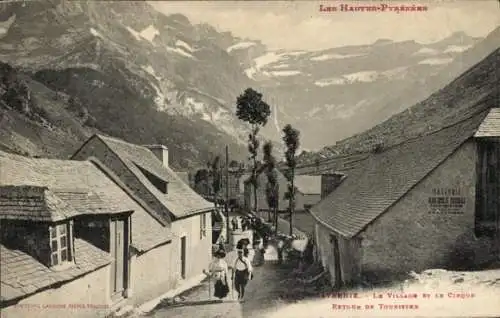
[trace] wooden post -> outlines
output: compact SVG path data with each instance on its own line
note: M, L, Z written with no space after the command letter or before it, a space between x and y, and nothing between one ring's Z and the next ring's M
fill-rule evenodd
M290 209L289 214L290 212L290 218L289 223L290 221L290 236L294 235L293 234L293 213L295 202L295 197L294 178L294 170L292 167L291 191Z
M226 185L226 198L225 202L226 222L226 242L229 243L229 210L228 206L229 196L229 157L228 145L227 144L225 149L226 157L226 182L225 187Z

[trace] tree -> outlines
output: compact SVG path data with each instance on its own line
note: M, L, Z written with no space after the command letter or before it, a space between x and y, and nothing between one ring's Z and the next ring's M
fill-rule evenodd
M254 202L254 208L257 212L257 190L258 186L257 169L257 158L259 146L259 142L257 138L260 128L265 126L271 113L270 107L262 98L262 94L256 91L251 88L247 88L237 99L237 109L236 114L239 119L250 124L251 128L251 131L248 138L248 149L250 154L250 158L253 162L252 171L250 182L253 186Z
M231 160L229 163L229 167L232 168L238 168L240 167L240 163L239 162L235 160Z
M197 170L194 176L194 188L197 193L204 196L208 195L210 191L209 190L208 184L209 180L209 171L206 169L200 169L198 170Z
M296 188L294 184L295 170L297 164L296 159L296 154L300 144L299 138L300 136L300 132L294 128L288 123L283 130L283 140L285 144L286 148L285 156L287 168L285 175L288 181L288 189L286 197L288 198L289 202L289 211L290 233L291 236L293 233L293 214L295 206L295 200Z
M263 147L263 157L266 175L267 177L266 193L266 197L269 208L273 210L273 221L277 229L277 213L279 201L279 186L277 180L276 161L272 153L272 142L266 142ZM268 211L268 221L271 222L271 218L270 211Z

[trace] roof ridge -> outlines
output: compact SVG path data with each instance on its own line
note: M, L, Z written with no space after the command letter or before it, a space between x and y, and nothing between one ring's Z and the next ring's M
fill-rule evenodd
M25 156L23 155L15 154L4 152L0 150L0 160L4 158L10 160L15 160L17 159L25 161L51 162L54 163L63 162L76 165L88 165L89 163L85 160L83 161L67 159L51 158L37 158Z
M473 113L469 116L462 119L454 123L441 127L438 129L425 134L409 138L399 143L395 144L383 149L383 151L374 155L385 153L385 152L390 150L419 140L425 138L432 136L448 129L454 128L454 127L464 123L483 113L489 113L491 108L483 109L479 111ZM481 123L479 123L475 129L477 129ZM473 135L473 133L470 134Z
M115 137L111 136L107 136L99 134L95 134L98 138L105 139L106 139L112 142L116 142L128 145L128 146L132 146L141 148L150 151L149 148L145 147L144 145L140 145L135 143L129 142L125 140Z

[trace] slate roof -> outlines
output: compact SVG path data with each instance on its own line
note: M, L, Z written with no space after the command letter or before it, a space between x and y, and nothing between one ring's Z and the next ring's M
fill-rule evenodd
M294 184L301 193L306 194L321 194L321 176L303 175L296 175L295 177Z
M170 228L165 227L155 220L123 189L125 185L119 186L106 175L96 163L88 161L41 159L29 158L0 151L0 186L26 186L47 187L50 196L54 196L73 208L75 215L108 213L134 211L132 215L133 228L132 233L132 245L140 251L145 251L155 246L168 241L172 238ZM2 212L6 215L11 212ZM65 212L66 217L71 215ZM28 213L29 209L22 213ZM8 209L4 205L4 210Z
M183 217L213 209L213 204L204 199L192 189L172 170L168 167L165 167L162 163L150 150L145 147L129 143L122 140L100 135L97 135L91 138L97 137L105 143L124 163L127 167L145 187L150 193L154 195L163 206L176 218ZM137 167L138 166L154 174L161 179L168 182L168 189L167 194L161 192L151 183Z
M31 256L21 251L7 248L3 245L0 245L0 272L1 278L0 291L1 301L7 301L35 293L56 283L61 283L72 280L78 277L111 263L112 257L106 252L81 239L76 238L74 242L75 250L75 265L67 269L56 271L49 268L39 262Z
M190 185L189 174L189 172L175 172L177 175L185 184Z
M476 132L475 137L500 137L500 108L492 108Z
M402 197L452 154L461 145L474 134L487 113L483 112L466 120L431 134L414 139L388 149L383 152L373 155L357 168L352 170L347 177L332 193L319 203L311 208L311 213L315 219L346 238L351 238L355 236Z
M89 214L110 213L132 211L131 199L126 197L123 191L91 162L31 158L0 152L1 167L0 172L0 185L31 186L47 187L54 195L61 199L62 197L74 204L77 211Z
M70 218L78 214L76 210L58 197L46 187L26 186L0 186L0 219L19 220L44 221L49 221L54 222Z

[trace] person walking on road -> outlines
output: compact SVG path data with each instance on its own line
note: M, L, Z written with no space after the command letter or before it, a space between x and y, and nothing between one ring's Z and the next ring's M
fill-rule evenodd
M238 301L244 301L245 289L248 281L252 279L252 274L253 270L252 265L248 258L243 255L243 250L238 248L238 256L234 264L233 269L234 269L232 277L235 285L235 288L238 294Z
M223 249L219 249L215 254L215 260L210 264L209 268L209 272L203 271L206 275L215 279L214 292L214 296L220 299L224 298L228 295L229 291L229 286L227 281L228 273L228 264L224 259L226 255L225 251Z
M234 231L238 230L238 222L237 217L233 217L231 221L232 229Z
M283 252L285 244L284 239L281 237L279 237L277 247L278 260L278 264L282 264L283 262Z

